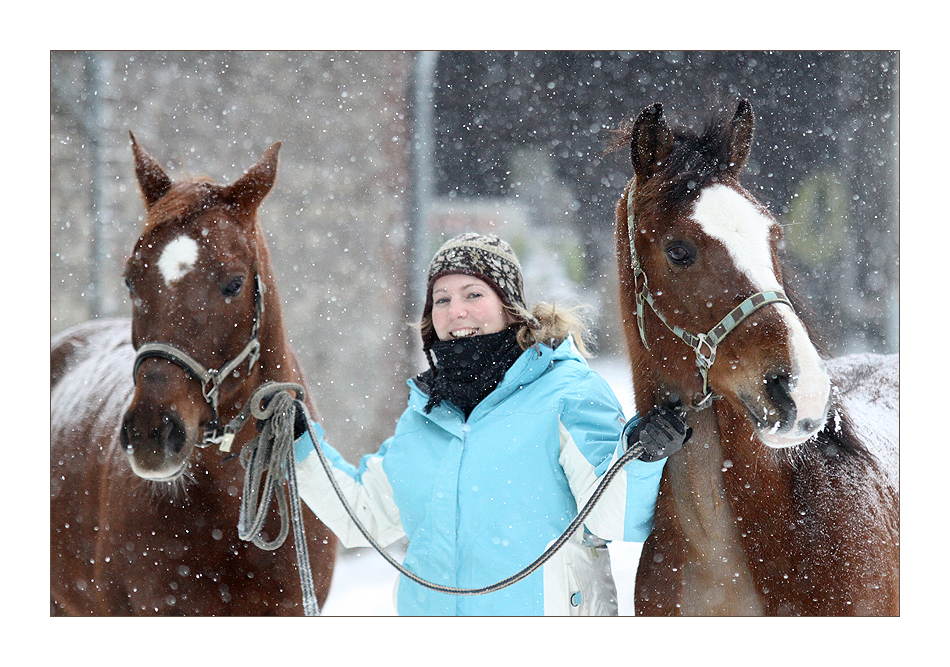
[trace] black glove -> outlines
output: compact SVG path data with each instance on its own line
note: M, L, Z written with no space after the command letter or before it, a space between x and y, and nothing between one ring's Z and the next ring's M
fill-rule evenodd
M308 427L307 412L305 407L302 403L298 402L296 406L294 425L294 439L295 441L308 432Z
M633 420L624 428L628 449L636 448L642 450L637 459L648 462L659 461L680 450L692 434L692 429L687 426L685 419L673 404L665 406L654 407L642 418L636 426L629 427Z
M295 441L308 431L308 427L307 412L305 407L300 401L295 401L295 411L293 431L293 437ZM262 399L261 404L262 410L266 410L273 396L267 396ZM256 427L259 433L263 430L264 420L256 420Z

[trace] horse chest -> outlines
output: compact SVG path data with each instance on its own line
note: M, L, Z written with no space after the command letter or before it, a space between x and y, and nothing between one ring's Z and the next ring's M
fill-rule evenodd
M101 582L105 608L102 613L208 615L228 615L238 613L257 615L279 613L282 607L292 610L298 604L296 587L281 585L285 581L294 581L292 555L286 550L267 552L237 538L234 527L237 521L236 498L241 485L239 479L230 487L192 485L178 498L163 498L139 493L137 507L109 503L109 497L128 497L128 493L117 487L110 488L110 496L104 499L104 511L97 552L95 580ZM117 472L119 488L123 483L142 486L129 471ZM276 534L277 526L267 526Z
M682 454L671 458L665 470L671 489L677 518L678 540L685 557L678 575L681 579L680 613L688 615L738 615L761 614L762 602L754 584L735 515L727 496L722 475L722 455L716 438L699 430Z

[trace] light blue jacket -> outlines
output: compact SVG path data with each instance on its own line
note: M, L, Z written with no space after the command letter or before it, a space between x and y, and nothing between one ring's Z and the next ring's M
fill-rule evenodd
M483 587L510 576L535 560L565 529L596 488L598 479L624 451L620 436L625 421L618 401L607 383L588 367L569 339L554 350L544 345L525 351L506 374L500 385L473 410L466 422L460 411L446 401L425 415L428 397L411 379L409 403L391 436L376 453L363 457L358 468L347 463L322 437L322 429L315 428L338 483L363 524L383 546L408 536L405 567L431 582L459 588ZM628 463L608 488L581 530L540 570L502 591L476 596L457 596L432 591L400 576L396 608L400 615L515 615L616 613L616 597L604 540L644 541L650 533L663 462L647 463L636 460ZM368 546L331 488L308 434L296 441L296 466L301 498L347 547Z

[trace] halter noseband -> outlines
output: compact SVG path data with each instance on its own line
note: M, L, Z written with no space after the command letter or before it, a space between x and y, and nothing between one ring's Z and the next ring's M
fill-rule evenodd
M633 188L628 191L627 202L627 221L631 260L631 267L634 272L634 290L638 280L642 278L642 288L636 293L636 306L639 335L645 348L649 351L650 347L645 333L644 316L644 304L648 305L662 323L675 335L694 351L696 361L703 383L702 393L693 404L694 410L700 410L709 406L716 397L709 387L708 380L709 370L715 360L718 346L727 335L736 329L739 324L758 309L773 303L783 303L791 307L793 306L782 291L760 291L744 300L707 333L694 334L670 323L658 309L653 296L649 290L647 277L640 264L635 248L635 223L632 204Z
M229 425L221 429L219 422L218 408L220 388L224 381L247 359L250 371L260 356L260 342L258 336L261 317L264 311L263 294L265 287L259 276L255 273L255 315L250 340L243 350L233 359L218 369L207 369L191 356L179 348L170 344L155 342L144 344L138 349L133 368L133 381L136 381L138 369L145 359L155 357L165 359L174 363L181 367L201 383L203 397L211 407L214 415L212 422L207 427L199 446L218 444L223 451L230 451L230 445L239 426Z

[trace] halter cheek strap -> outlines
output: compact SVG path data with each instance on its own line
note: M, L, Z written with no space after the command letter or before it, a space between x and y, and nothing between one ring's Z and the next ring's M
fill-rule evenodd
M156 357L168 360L180 366L202 384L202 396L211 407L214 414L214 419L199 445L219 444L222 451L229 451L235 434L242 424L238 425L233 423L221 429L219 424L218 411L220 388L224 381L243 363L247 360L250 371L260 357L259 325L264 311L263 293L265 288L259 276L255 274L255 314L250 341L236 357L218 369L208 369L183 350L171 344L156 342L143 344L138 349L133 368L133 381L137 376L138 370L145 359Z
M630 244L631 267L634 272L634 290L638 282L642 282L642 287L636 294L636 304L638 328L642 344L649 352L650 348L645 332L644 313L647 304L661 322L675 335L693 350L703 383L702 393L692 406L698 410L709 406L715 397L708 384L708 372L715 360L718 346L726 336L737 328L739 324L757 310L767 305L780 303L793 307L783 291L774 290L757 292L744 300L724 317L707 333L694 334L670 323L657 307L653 296L648 287L648 281L637 256L634 243L636 229L632 203L633 187L628 190L627 203L627 221Z

